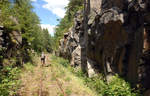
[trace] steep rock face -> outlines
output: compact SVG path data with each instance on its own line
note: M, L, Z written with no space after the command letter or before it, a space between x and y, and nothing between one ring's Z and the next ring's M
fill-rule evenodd
M110 73L119 73L119 74L127 77L129 81L133 83L137 82L137 73L139 60L142 53L143 41L142 43L143 36L142 38L143 30L143 24L142 17L138 11L132 7L128 9L128 6L126 10L126 7L125 0L101 0L102 3L101 8L101 12L97 15L95 17L93 22L89 23L90 28L89 26L88 41L88 53L87 57L97 62L97 64L101 70L104 70L106 75Z
M149 79L150 71L150 62L149 64L150 60L150 1L148 0L143 1L146 3L142 5L146 5L145 6L142 11L143 13L142 12L144 19L144 29L145 27L144 36L144 48L143 52L142 59L143 62L140 64L139 68L138 72L139 71L138 77L139 75L140 82L147 91L146 92L147 95L144 96L149 96L150 94L150 90L149 92L150 86L149 87L150 81L150 77Z
M150 45L149 38L150 38L149 33L150 24L149 20L150 16L149 14L150 10L149 1L147 0L143 1L141 0L133 1L135 0L130 1L124 0L101 0L101 9L100 13L96 14L93 21L93 17L92 15L92 19L90 15L94 13L93 12L89 12L91 13L88 18L89 18L88 28L88 45L87 58L97 62L97 66L106 76L112 73L117 73L127 78L127 80L131 82L134 86L138 83L142 84L143 88L149 89L150 87L148 86L150 82L149 75L150 71L149 70L150 66L148 62L149 62L149 43ZM144 53L142 52L143 50L143 46L145 49ZM143 62L140 62L141 58ZM144 37L143 39L143 35L144 33ZM94 10L89 10L92 11ZM145 28L145 33L144 31ZM144 47L143 45L144 42ZM94 65L96 64L91 64Z
M75 20L75 25L71 31L67 33L67 39L62 40L63 43L67 42L65 50L66 48L71 48L74 50L70 51L66 51L70 54L69 56L72 65L82 66L87 72L90 78L91 77L98 72L104 72L105 76L106 77L116 73L124 77L134 86L139 83L146 89L150 89L149 85L150 81L148 76L150 72L149 71L150 66L149 64L150 60L149 53L150 43L149 38L150 38L149 34L150 26L150 0L85 0L85 8L83 16L84 16L83 20ZM67 45L72 43L75 42L70 46ZM80 48L78 48L81 47L81 51Z
M64 34L64 38L60 40L60 56L62 56L70 60L71 62L71 66L81 66L81 57L82 59L81 52L81 48L83 44L84 35L83 26L83 13L82 11L78 11L75 16L74 21L74 25L73 27L69 29L69 32Z

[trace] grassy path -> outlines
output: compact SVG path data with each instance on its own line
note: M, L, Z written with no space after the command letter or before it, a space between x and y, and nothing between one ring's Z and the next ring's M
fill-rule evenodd
M41 65L40 58L38 57L35 58L34 57L36 66L34 66L31 64L27 64L25 65L23 70L21 74L21 86L19 90L18 91L19 96L96 96L89 88L84 85L82 80L81 79L77 77L73 74L66 68L59 64L58 60L60 59L55 60L55 58L52 58L52 56L48 54L47 57L46 64L43 68ZM61 60L60 61L61 63Z

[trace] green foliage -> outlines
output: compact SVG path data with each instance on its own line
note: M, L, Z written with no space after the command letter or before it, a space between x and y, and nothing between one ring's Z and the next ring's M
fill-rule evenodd
M56 56L52 56L52 59L56 61L54 62L58 62L56 63L63 65L65 67L69 67L69 61L62 58Z
M83 80L84 85L88 86L89 88L97 93L97 96L141 96L137 90L131 88L130 84L127 82L122 78L117 75L116 76L112 76L112 77L109 82L107 82L103 79L103 75L102 74L98 74L98 76L90 78L89 78L84 74L80 68L76 68L70 67L68 61L63 59L63 58L58 57L54 56L51 57L52 61L56 62L55 67L57 63L57 68L58 68L62 65L69 71L75 75L77 77ZM65 80L70 80L70 78L65 78ZM64 72L62 71L61 71L62 73ZM62 75L61 73L60 75Z
M34 49L37 52L45 51L52 52L52 47L51 49L52 43L52 38L48 32L48 30L47 29L43 29L38 25L40 25L40 21L38 17L33 11L33 7L31 3L31 0L1 0L0 3L0 25L2 25L6 28L10 30L6 32L11 32L13 30L20 31L22 34L22 38L23 38L22 42L22 46L23 46L22 50L30 49Z
M86 78L86 76L80 68L74 68L70 66L68 66L68 70L69 70L78 77L82 78Z
M125 82L126 81L122 79L117 76L114 76L112 79L112 80L108 85L106 88L106 90L104 92L105 95L110 96L141 96L141 95L137 93L139 92L131 92L135 90L132 90L129 83Z
M99 94L101 94L99 95L103 94L102 96L105 96L103 93L106 89L107 87L106 83L101 79L98 77L89 78L85 77L84 80L86 85L90 87L90 88L94 90ZM109 94L108 96L110 96Z
M8 17L9 17L11 13L9 12L11 12L9 7L10 5L10 4L9 0L1 0L0 3L0 25L10 26L12 23Z
M37 52L47 51L48 52L52 52L52 41L53 43L51 35L49 34L47 29L42 29L39 27L37 27L36 30L33 35L35 35L32 37L37 37L33 39L32 44L32 48Z
M133 91L129 83L117 76L113 76L111 81L108 83L107 83L103 80L102 80L101 76L97 76L99 77L87 78L87 77L85 78L84 76L85 84L88 86L92 89L94 89L97 93L102 95L103 96L141 96L138 92L134 92L134 89Z
M0 60L4 58L2 57L4 56L0 55Z
M76 75L79 76L83 79L84 79L85 84L93 90L95 90L97 92L98 96L141 96L138 91L134 91L131 87L129 83L117 76L115 76L111 79L113 80L108 83L105 82L101 77L101 75L97 77L89 78L88 77L81 75ZM84 76L82 77L81 77L82 76Z
M69 20L73 19L73 18L75 14L78 10L82 10L83 8L83 4L84 0L70 0L70 2L66 8L67 12L66 13L68 17L68 19L71 19Z
M23 70L27 70L31 72L33 71L34 65L29 62L25 64L23 68L25 69Z
M66 95L69 96L71 95L72 91L71 89L67 88L65 91Z
M7 66L1 69L0 70L0 96L11 96L16 94L16 91L19 86L20 82L17 78L18 78L20 71L20 69L16 67L14 68L10 66Z
M63 65L65 67L75 75L80 78L83 79L83 80L86 86L87 85L91 90L95 90L95 91L98 95L99 96L141 96L138 91L132 89L129 83L125 81L125 80L121 78L117 75L112 77L112 78L109 83L105 82L103 78L103 76L104 75L100 74L97 76L92 78L88 78L82 71L80 68L74 68L69 66L69 62L66 60L65 59L54 56L53 55L52 60L54 60L59 64Z
M26 48L30 49L31 47L30 48L31 42L35 39L33 38L37 38L35 36L35 32L39 33L40 32L35 29L40 26L37 25L39 24L39 20L38 17L32 10L33 7L32 6L30 0L14 0L14 2L13 9L12 9L14 13L14 17L18 19L19 27L20 25L20 30L22 33L23 40L23 44L24 48Z
M86 85L93 90L95 90L98 95L99 96L141 96L138 91L132 89L129 83L124 80L118 76L113 76L111 81L109 83L105 82L102 78L102 76L100 73L97 77L89 78L79 69L72 68L69 68L69 70L71 69L71 73L72 72L77 76L83 79L85 84Z

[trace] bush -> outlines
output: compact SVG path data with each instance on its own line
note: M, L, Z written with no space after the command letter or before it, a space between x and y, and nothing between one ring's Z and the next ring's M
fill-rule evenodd
M16 94L16 91L19 86L19 82L20 83L18 79L17 79L19 75L20 71L18 67L17 69L17 67L13 68L9 66L5 67L1 69L0 70L0 96L11 96Z
M85 82L83 83L91 89L91 90L95 91L98 95L99 96L141 96L138 91L132 89L129 83L125 81L125 80L121 78L117 75L112 77L112 78L109 83L105 82L106 81L102 78L104 78L102 74L100 74L97 76L92 78L88 78L86 75L86 74L83 73L81 69L77 67L77 68L70 67L69 65L69 61L62 58L61 58L54 56L53 55L52 59L59 64L63 65L65 67L76 76L80 78Z
M126 81L122 79L117 76L114 76L112 80L108 85L105 91L104 92L105 95L108 96L139 96L141 95L137 93L139 92L135 93L137 92L131 92L135 90L131 90L133 89L131 88L129 83L128 82L124 82Z
M117 75L112 77L111 81L109 83L105 82L102 75L100 73L97 77L89 78L80 70L79 69L71 68L69 68L69 70L71 69L72 74L73 73L78 77L83 79L85 84L86 85L91 89L96 91L97 94L101 96L141 96L138 91L133 90L128 82L127 82L121 78Z
M130 86L130 84L126 82L126 81L122 79L118 76L114 76L113 78L112 76L112 81L111 81L108 83L107 83L99 77L89 78L85 77L87 78L84 78L85 84L88 86L92 89L94 89L97 93L102 95L103 96L139 96L141 95L137 92L134 92Z
M59 63L60 64L64 66L64 67L68 67L69 63L69 61L64 59L60 58Z
M66 60L62 58L54 56L53 55L51 59L55 61L59 64L63 65L64 67L68 67L69 65L69 60Z

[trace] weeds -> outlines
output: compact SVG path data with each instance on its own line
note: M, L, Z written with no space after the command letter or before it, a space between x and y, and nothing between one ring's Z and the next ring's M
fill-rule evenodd
M65 91L66 95L69 96L71 95L72 91L70 88L67 88Z
M56 78L60 79L64 86L63 87L65 90L65 94L66 92L67 96L73 95L80 96L96 96L96 93L86 86L85 86L83 78L80 78L84 75L80 69L75 69L69 66L69 61L62 58L56 57L57 56L52 56L51 59L52 66L51 64L52 69L58 77ZM63 96L63 94L58 95L61 96ZM62 76L59 75L64 75Z
M2 67L4 68L0 69L0 96L11 96L16 94L16 91L20 84L20 81L18 79L20 71L21 70L17 67L14 67L14 68L11 66L5 66L7 67Z
M69 65L69 61L62 58L59 58L55 56L51 56L53 57L51 59L55 61L53 62L57 62L55 63L60 64L64 66L64 67L68 67Z
M138 91L133 90L128 82L127 82L123 79L121 78L117 75L112 77L112 80L108 83L106 83L103 79L103 77L100 73L97 77L89 78L80 70L82 69L77 68L73 68L69 66L69 62L68 61L58 57L54 56L52 59L56 60L57 62L67 68L67 70L68 70L72 73L77 77L83 80L84 84L85 85L89 87L89 88L97 93L97 96L141 96Z

